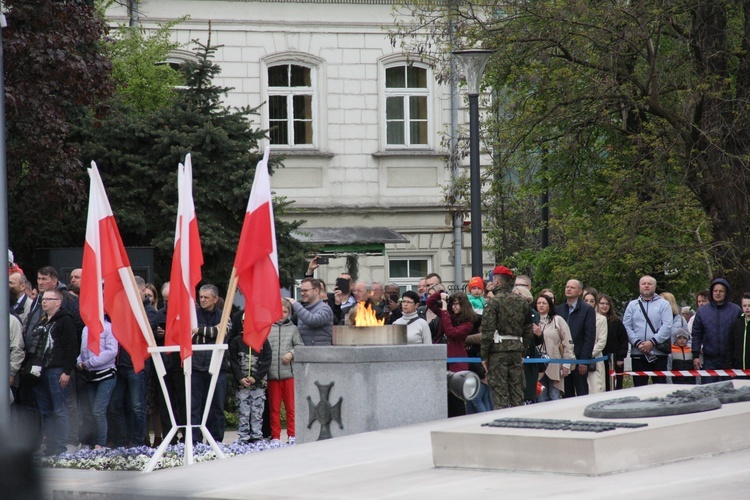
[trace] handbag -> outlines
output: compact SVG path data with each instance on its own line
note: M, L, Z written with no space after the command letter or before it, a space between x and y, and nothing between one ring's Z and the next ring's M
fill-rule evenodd
M84 369L80 372L86 382L97 383L114 377L116 373L116 368L111 367L106 369L94 371Z
M671 354L671 339L667 339L659 343L655 343L655 349L662 353L667 355ZM656 335L656 330L652 324L640 299L638 301L639 306L646 320L649 327L654 335ZM653 336L652 339L648 339L653 341Z
M550 359L550 355L548 353L546 345L546 340L542 334L542 340L543 340L541 349L537 348L539 355L540 358L546 359ZM549 363L543 363L540 369L540 372L546 372L547 368L549 367Z

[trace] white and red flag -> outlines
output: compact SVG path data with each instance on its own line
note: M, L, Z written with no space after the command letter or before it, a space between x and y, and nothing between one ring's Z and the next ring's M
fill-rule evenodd
M279 289L279 276L275 229L268 165L269 148L266 148L263 158L257 165L255 175L240 237L234 265L239 287L245 298L245 309L243 329L243 338L246 344L256 351L260 351L270 331L272 325L282 317L281 300Z
M97 166L94 162L88 170L90 185L86 238L83 257L79 305L81 317L88 328L88 349L97 355L100 351L100 336L104 327L104 313L108 313L114 334L121 346L130 354L135 372L141 371L148 356L149 339L153 337L144 315L140 294L132 277L129 260L121 239Z
M271 198L271 182L268 172L268 157L270 149L266 148L263 158L255 169L255 177L248 202L234 264L237 275L237 284L245 297L245 318L243 326L243 338L246 344L258 351L262 348L273 324L281 318L281 296L279 292L279 266L276 248L276 229L273 219L273 206Z
M202 277L201 268L204 263L192 193L192 172L191 157L189 153L185 159L185 164L178 167L178 209L176 225L174 250L170 278L170 290L165 338L165 345L180 345L181 360L192 356L192 330L197 326L195 290Z

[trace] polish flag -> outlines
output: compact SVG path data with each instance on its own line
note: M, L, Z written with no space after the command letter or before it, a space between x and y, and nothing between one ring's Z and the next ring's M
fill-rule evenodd
M91 180L86 235L83 258L79 304L81 317L88 328L88 349L95 354L100 353L100 337L104 327L104 312L108 314L111 322L113 334L121 345L130 355L136 372L143 369L145 360L149 357L148 349L152 333L144 315L140 294L132 277L129 260L125 250L96 164L93 161L88 171Z
M192 172L191 157L189 153L185 159L185 164L178 167L178 211L176 225L174 251L170 279L170 290L165 337L165 345L180 345L181 360L192 356L192 331L197 325L195 289L202 278L201 268L203 264L203 257L192 195Z
M268 336L272 325L282 317L281 300L279 289L279 274L274 221L268 164L270 148L266 148L263 159L258 163L241 233L234 266L236 270L238 285L245 298L245 309L243 329L243 340L254 350L259 351Z

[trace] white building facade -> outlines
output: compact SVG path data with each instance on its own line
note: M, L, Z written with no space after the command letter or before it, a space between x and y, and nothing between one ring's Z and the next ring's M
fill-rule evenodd
M306 219L301 238L319 242L331 264L319 267L318 274L331 288L336 276L355 261L360 280L398 283L404 289L415 289L420 276L436 271L447 284L456 282L453 214L443 197L452 175L443 138L451 128L451 88L436 83L430 64L409 58L391 46L386 29L393 24L392 2L381 0L214 1L210 0L145 0L140 4L139 23L146 28L187 15L189 19L174 27L174 38L188 50L192 39L208 42L210 25L211 44L219 47L214 61L223 68L215 84L234 88L226 100L227 106L261 106L260 127L270 129L272 154L285 155L285 168L277 169L272 178L273 192L294 201L289 219ZM470 239L467 226L462 232L461 280L464 284L470 277ZM125 24L129 17L126 8L114 6L109 12L112 21ZM468 121L462 97L459 125ZM492 261L485 256L485 270L492 269ZM175 52L176 61L186 51Z

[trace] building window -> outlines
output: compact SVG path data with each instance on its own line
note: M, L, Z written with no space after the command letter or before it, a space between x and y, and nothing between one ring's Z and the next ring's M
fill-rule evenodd
M429 273L429 259L425 258L390 258L388 263L389 267L389 280L399 285L401 293L408 290L417 291L418 282Z
M282 64L268 67L268 100L270 139L271 145L296 146L310 146L314 144L313 112L314 106L313 101L314 97L312 68L296 64Z
M386 125L386 145L391 146L428 146L429 124L428 120L429 112L428 105L429 101L428 72L427 68L411 65L402 64L385 68L385 103Z

